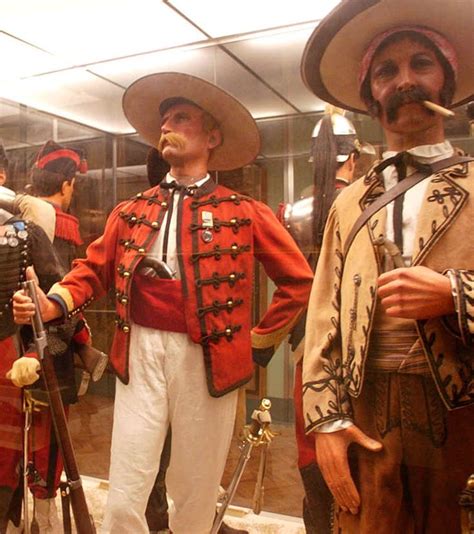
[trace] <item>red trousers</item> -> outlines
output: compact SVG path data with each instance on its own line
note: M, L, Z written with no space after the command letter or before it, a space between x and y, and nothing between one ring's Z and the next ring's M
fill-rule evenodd
M5 377L6 373L11 367L17 356L13 338L8 338L0 342L0 487L15 489L21 481L21 462L23 455L23 438L24 416L22 408L22 389L16 387ZM29 434L29 441L30 489L37 498L49 498L55 496L63 466L62 459L59 452L49 409L43 407L40 412L35 412Z

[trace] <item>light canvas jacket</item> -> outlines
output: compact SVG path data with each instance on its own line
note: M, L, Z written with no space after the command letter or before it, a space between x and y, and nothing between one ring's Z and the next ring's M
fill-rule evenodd
M352 418L350 398L359 396L363 385L365 361L369 350L371 333L377 302L377 279L383 270L375 242L385 232L386 208L377 212L359 232L345 258L343 254L345 241L361 211L384 192L383 179L372 170L365 177L344 190L336 200L329 214L324 239L309 303L303 366L303 396L306 431L311 431L325 423ZM431 176L420 211L416 232L412 264L425 266L441 273L448 269L458 270L463 298L462 320L468 335L464 343L458 334L456 317L444 317L416 322L419 338L417 344L421 344L440 395L449 410L474 402L473 376L474 352L470 344L474 328L474 241L472 225L474 220L474 163L451 166Z

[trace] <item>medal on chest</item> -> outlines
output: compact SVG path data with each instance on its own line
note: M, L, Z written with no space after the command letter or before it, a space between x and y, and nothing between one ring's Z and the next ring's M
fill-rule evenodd
M203 211L201 215L202 217L202 226L203 230L201 234L201 238L203 242L208 243L213 240L213 230L212 232L214 226L213 221L213 213L209 211Z

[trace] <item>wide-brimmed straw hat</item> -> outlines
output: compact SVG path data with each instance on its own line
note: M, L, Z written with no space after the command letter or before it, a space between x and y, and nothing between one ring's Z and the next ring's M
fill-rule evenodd
M321 99L337 106L360 113L367 113L366 106L359 97L358 77L361 61L368 46L377 35L392 28L409 25L418 25L434 30L444 36L456 50L458 62L458 76L452 106L456 106L466 102L472 97L474 90L474 62L472 57L474 48L474 0L343 0L318 26L310 37L303 54L301 68L303 80L308 88Z
M148 75L139 79L130 85L124 94L122 103L125 115L130 123L147 142L156 147L161 135L161 122L160 105L168 99L181 98L191 101L212 115L218 123L223 137L223 142L211 152L207 169L220 171L236 169L252 162L260 151L260 137L256 123L246 108L234 97L220 88L202 79L187 74L172 72L166 72Z

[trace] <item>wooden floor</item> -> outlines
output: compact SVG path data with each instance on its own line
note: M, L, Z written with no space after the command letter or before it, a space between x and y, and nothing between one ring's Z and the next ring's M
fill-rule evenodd
M108 478L113 402L111 398L88 394L76 405L72 407L70 414L70 426L80 471L80 474L104 479ZM300 517L303 491L296 463L296 449L293 426L273 424L272 428L278 434L271 443L268 454L266 471L263 510L276 513ZM259 464L259 450L254 448L254 453L247 465L232 504L252 508L252 501ZM232 445L223 479L223 486L227 488L240 455L239 444L235 438Z

